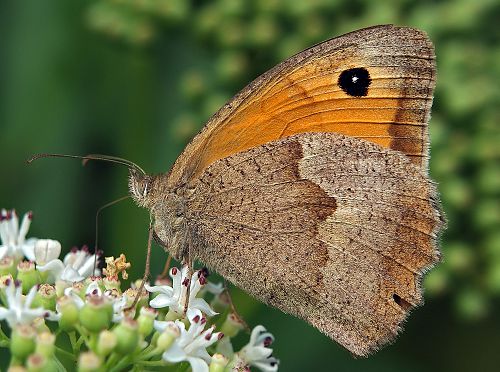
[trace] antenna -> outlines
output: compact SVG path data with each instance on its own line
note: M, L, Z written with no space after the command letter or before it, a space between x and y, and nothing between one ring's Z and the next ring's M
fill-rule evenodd
M83 166L90 160L97 160L110 162L123 165L134 171L143 175L146 174L144 170L136 164L131 161L118 157L99 154L91 154L84 156L73 155L52 153L39 153L41 154L36 154L26 161L29 165L34 161L43 158L66 158L83 159Z

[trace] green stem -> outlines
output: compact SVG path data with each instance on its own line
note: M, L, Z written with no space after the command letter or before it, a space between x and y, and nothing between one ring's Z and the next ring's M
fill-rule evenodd
M120 356L118 354L114 353L112 353L109 357L105 364L105 370L109 370L111 366L115 364L118 360Z
M69 358L72 360L76 360L76 359L75 355L61 348L56 346L55 349L56 352Z
M158 360L160 361L139 361L136 363L137 365L146 366L165 366L165 362L162 360Z
M126 356L124 356L114 367L109 370L111 372L117 372L121 370L131 363L132 356L128 355Z
M98 338L98 334L96 333L91 333L89 336L89 341L87 345L91 351L96 352L97 342Z
M160 354L162 353L162 350L160 350L157 348L153 349L153 350L142 353L137 357L136 361L140 361L150 359L150 358Z
M74 331L72 331L68 333L68 334L70 341L73 353L74 354L76 355L78 351L78 349L76 345L76 335Z

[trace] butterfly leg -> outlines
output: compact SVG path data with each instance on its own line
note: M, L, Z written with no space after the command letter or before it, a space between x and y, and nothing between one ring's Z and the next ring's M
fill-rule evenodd
M246 322L236 309L236 308L232 299L232 298L229 287L229 282L224 278L223 277L224 289L225 293L226 293L229 304L231 311L232 314L242 323L245 330L245 331L250 332L251 330L247 323Z
M150 220L148 238L147 248L147 252L145 268L143 277L134 300L131 306L129 306L126 310L134 309L144 290L145 283L148 278L150 274L150 262L151 250L153 235L153 222L152 217Z
M185 264L188 268L187 276L185 280L186 280L186 284L185 284L187 288L186 291L186 295L184 307L184 315L185 317L188 309L190 294L191 282L194 270L193 269L193 263L192 258L190 254L191 249L188 249L187 260L186 258Z

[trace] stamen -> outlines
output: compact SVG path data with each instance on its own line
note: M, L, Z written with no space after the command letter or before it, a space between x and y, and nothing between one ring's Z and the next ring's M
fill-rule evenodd
M175 267L173 267L171 271L172 275L175 275L173 276L177 275L178 269Z
M269 347L272 343L273 341L271 337L266 337L264 340L264 345L265 347Z
M190 283L190 279L186 277L183 281L182 284L183 285L187 287Z
M194 321L192 322L198 323L200 321L200 317L201 316L197 315L192 319Z
M224 336L224 335L221 331L218 335L218 340L221 340Z
M206 279L209 276L209 272L207 267L203 267L200 271L200 276L203 275Z

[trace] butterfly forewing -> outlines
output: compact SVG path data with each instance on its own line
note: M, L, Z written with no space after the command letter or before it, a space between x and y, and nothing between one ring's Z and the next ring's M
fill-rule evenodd
M207 166L217 160L271 141L303 132L336 132L363 139L403 152L416 164L427 167L428 147L428 133L427 126L435 81L435 66L433 45L422 31L388 25L359 30L319 44L292 57L261 76L247 86L211 118L203 130L188 146L173 168L170 183L184 183L196 180Z

